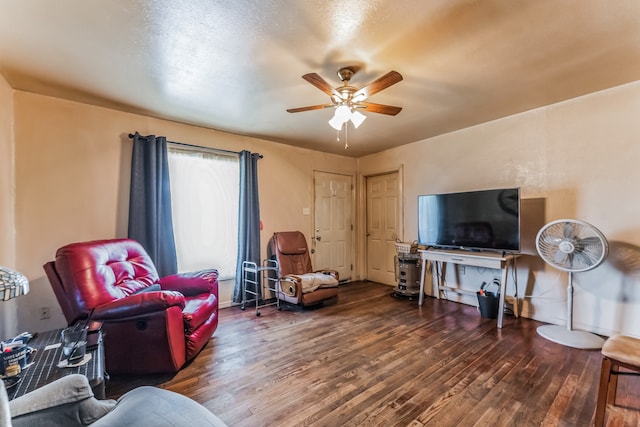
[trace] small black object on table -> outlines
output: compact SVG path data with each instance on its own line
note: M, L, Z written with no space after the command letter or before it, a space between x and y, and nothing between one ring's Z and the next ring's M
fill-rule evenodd
M90 360L81 366L58 368L60 361L64 359L61 342L61 329L38 333L35 337L28 342L28 346L33 348L37 351L31 357L31 364L20 373L21 380L14 386L8 389L7 393L10 400L25 394L65 376L72 374L81 374L87 377L97 399L105 399L105 379L106 373L104 361L104 351L102 341L102 335L99 329L90 329L87 338L87 343L86 355L91 354Z

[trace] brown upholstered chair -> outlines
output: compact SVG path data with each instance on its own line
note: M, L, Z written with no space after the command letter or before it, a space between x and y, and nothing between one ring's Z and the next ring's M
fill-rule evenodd
M596 407L594 425L599 427L604 425L605 415L607 405L615 405L618 377L620 375L640 375L640 339L622 335L614 335L606 340L601 350L602 356L602 366ZM627 372L621 372L619 368L624 368Z
M275 232L268 243L268 257L278 262L280 279L277 284L277 297L281 300L293 304L303 306L318 305L329 299L337 297L338 293L338 273L334 270L322 270L314 271L312 265L305 236L299 231Z

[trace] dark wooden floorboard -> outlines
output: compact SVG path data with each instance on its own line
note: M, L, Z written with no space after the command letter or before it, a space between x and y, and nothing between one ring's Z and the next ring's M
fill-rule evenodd
M116 398L128 390L143 384L155 385L184 394L203 404L231 426L562 426L587 426L591 424L595 405L600 365L600 351L577 350L549 342L536 334L540 322L506 316L503 329L497 329L495 320L482 318L475 307L427 297L421 308L416 302L392 297L390 287L370 282L355 282L341 286L337 302L315 309L286 308L279 312L275 307L264 307L257 318L254 310L235 308L221 309L219 327L212 339L194 361L174 376L113 377L107 389L109 397ZM617 406L609 409L608 426L637 426L640 422L640 378L621 377Z

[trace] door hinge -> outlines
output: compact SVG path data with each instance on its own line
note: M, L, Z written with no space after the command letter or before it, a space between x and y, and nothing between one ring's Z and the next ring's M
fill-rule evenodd
M353 268L353 264L350 264L350 269L352 272Z
M353 224L350 225L350 230L353 231Z

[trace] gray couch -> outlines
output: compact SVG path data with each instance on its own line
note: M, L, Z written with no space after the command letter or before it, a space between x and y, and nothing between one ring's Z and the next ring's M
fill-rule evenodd
M94 397L86 377L82 375L74 374L62 378L41 388L8 402L4 382L0 379L0 427L88 426L100 427L113 426L187 426L191 427L202 426L225 427L224 423L203 406L185 396L166 390L147 386L139 387L126 393L117 400L99 400Z

